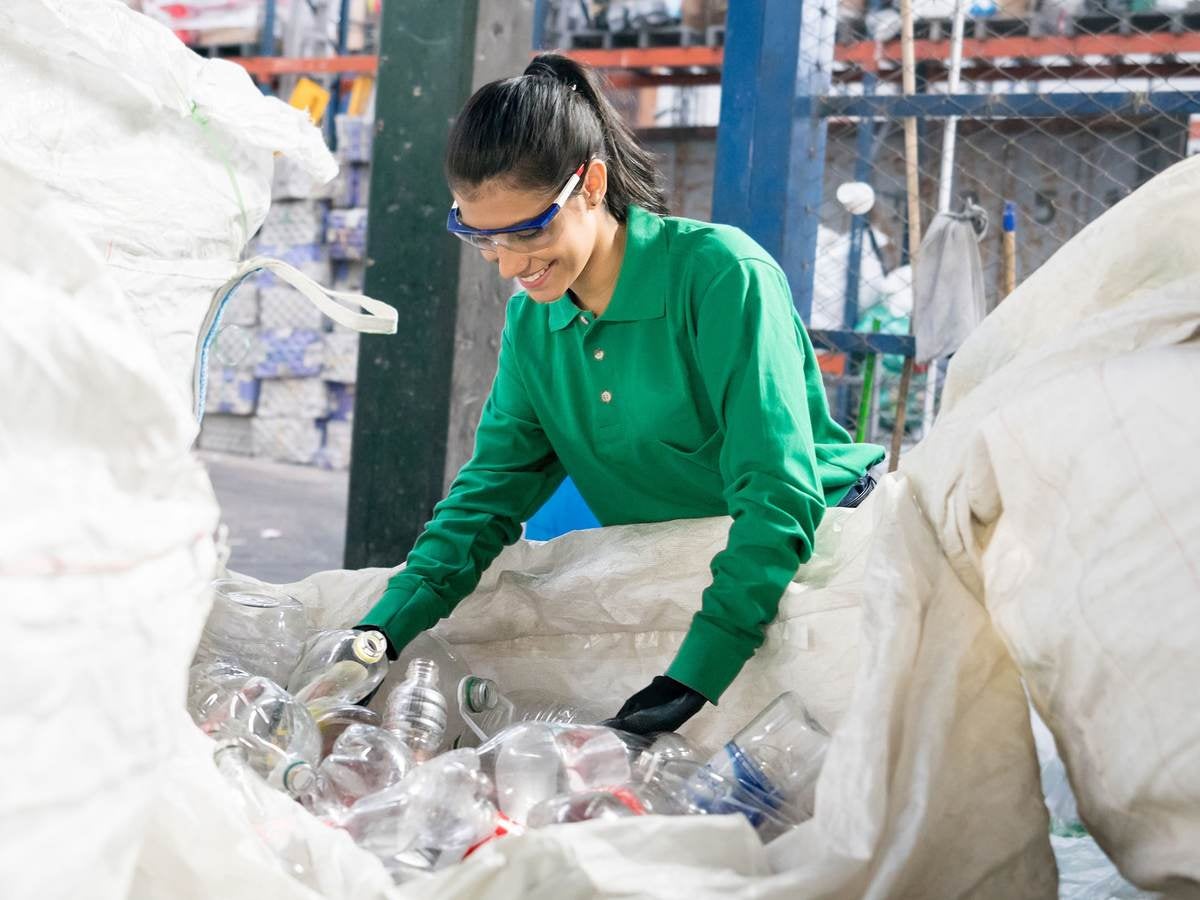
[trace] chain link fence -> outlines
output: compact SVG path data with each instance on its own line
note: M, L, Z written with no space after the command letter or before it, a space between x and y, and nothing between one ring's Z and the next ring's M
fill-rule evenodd
M987 310L1104 211L1200 145L1200 7L1152 0L965 0L959 75L954 77L954 0L914 0L914 97L903 97L899 4L828 0L803 33L801 66L819 86L814 109L827 125L809 320L836 415L853 432L886 445L897 417L904 356L891 352L910 343L913 296L904 118L913 115L917 124L916 184L921 231L925 235L939 210L958 212L969 206L984 213L988 227L978 241L979 290ZM608 72L636 112L643 138L660 156L673 212L703 218L710 216L720 73L693 67L670 73L643 68L627 53L625 64ZM905 408L904 443L915 441L930 422L929 386L945 370L916 365ZM837 197L839 186L854 182L870 184L875 200L869 211L855 216ZM964 261L939 255L925 260L922 281ZM1015 226L1006 255L1005 205Z
M984 212L989 226L977 243L986 308L1001 302L1010 284L1029 275L1065 243L1114 204L1188 153L1191 116L1200 84L1200 15L1152 3L1034 2L975 3L966 9L959 74L955 79L954 3L915 2L914 76L919 102L901 106L902 78L898 12L889 6L868 9L860 16L841 6L829 94L851 115L830 115L812 327L907 334L913 305L903 113L917 114L917 178L921 227L926 233L938 212L975 206ZM839 413L850 428L856 427L866 358L829 347L826 366ZM902 359L881 355L864 432L880 441L895 423ZM929 424L931 368L919 366L908 399L905 436L913 440ZM869 182L878 200L862 217L853 216L836 198L837 185L856 181ZM961 261L917 254L923 281ZM1004 225L1006 203L1010 212L1012 255L1006 257ZM916 315L929 314L929 305L947 300L920 295Z

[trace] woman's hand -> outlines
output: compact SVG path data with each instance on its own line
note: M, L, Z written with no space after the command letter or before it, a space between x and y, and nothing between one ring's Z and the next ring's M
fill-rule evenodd
M649 685L629 698L614 717L599 724L631 733L644 735L658 732L675 731L703 708L707 700L696 691L667 676L656 676Z

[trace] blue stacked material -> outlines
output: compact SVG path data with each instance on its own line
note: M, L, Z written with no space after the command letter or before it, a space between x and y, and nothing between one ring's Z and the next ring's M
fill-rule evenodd
M259 332L254 373L261 378L288 378L317 376L321 373L323 362L323 340L320 332L304 329L267 329Z

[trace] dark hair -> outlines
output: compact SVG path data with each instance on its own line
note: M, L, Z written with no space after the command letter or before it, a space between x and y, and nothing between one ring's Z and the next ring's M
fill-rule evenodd
M661 215L667 212L664 194L660 188L653 155L638 145L629 127L603 93L599 76L589 67L564 56L550 53L536 56L521 76L495 81L483 86L470 98L450 131L445 162L446 177L453 188L469 191L491 178L503 177L520 189L554 190L564 185L576 168L593 157L604 160L608 170L606 205L614 217L623 223L629 203Z

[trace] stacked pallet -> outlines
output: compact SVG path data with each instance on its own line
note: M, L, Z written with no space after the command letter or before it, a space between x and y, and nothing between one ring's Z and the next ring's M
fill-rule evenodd
M345 470L349 464L359 336L326 319L303 295L267 272L243 284L226 305L210 359L204 416L199 443L202 449L256 456L279 461ZM373 125L370 119L337 117L339 176L328 186L312 186L281 157L277 164L271 211L246 253L282 259L319 283L343 291L363 291L367 194Z

